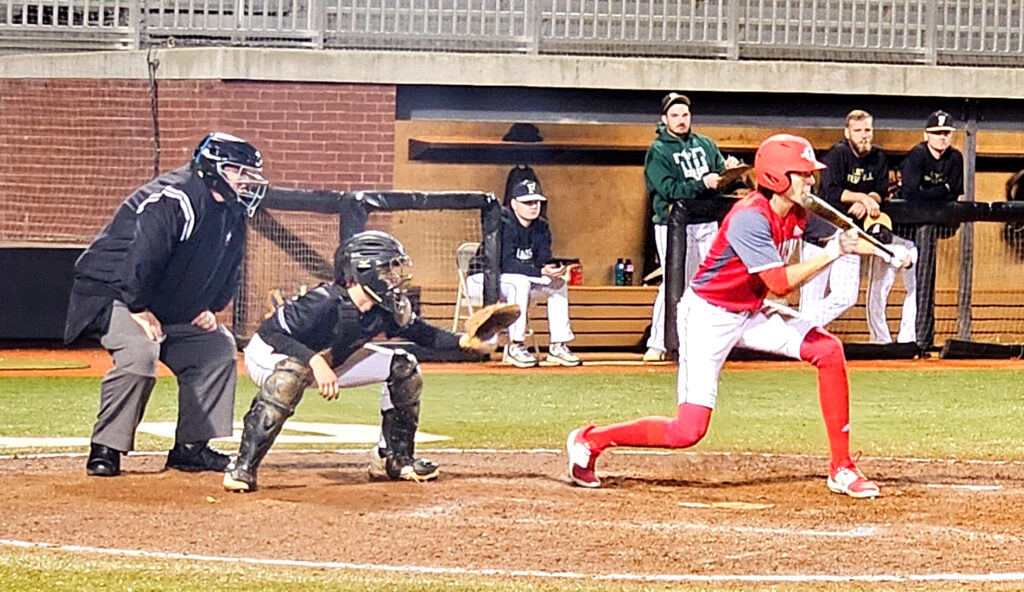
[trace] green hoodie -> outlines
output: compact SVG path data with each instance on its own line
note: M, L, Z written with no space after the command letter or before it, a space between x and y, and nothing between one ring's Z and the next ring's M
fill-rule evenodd
M653 221L658 224L666 223L670 202L685 199L695 199L715 196L720 192L705 187L702 178L709 173L722 173L725 169L724 158L713 140L692 131L681 139L669 133L664 123L658 123L656 133L656 138L647 151L644 169L645 182L654 210ZM692 220L698 222L712 220Z

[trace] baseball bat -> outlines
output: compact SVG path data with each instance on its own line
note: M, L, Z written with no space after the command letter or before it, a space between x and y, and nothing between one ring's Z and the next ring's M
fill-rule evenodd
M876 238L868 233L858 225L849 217L836 209L821 197L808 193L802 199L802 204L805 210L815 214L832 224L841 230L854 229L858 235L875 248L876 254L887 263L891 263L894 253Z

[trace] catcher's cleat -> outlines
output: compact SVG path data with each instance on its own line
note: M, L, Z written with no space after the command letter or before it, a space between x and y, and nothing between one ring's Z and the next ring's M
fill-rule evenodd
M199 472L203 471L222 472L227 469L230 463L230 457L211 449L206 441L201 441L181 444L177 442L169 452L165 467L187 472Z
M505 360L512 365L521 368L531 368L536 366L540 363L524 343L512 343L508 348Z
M424 482L436 479L439 473L439 464L424 458L411 459L407 458L385 456L379 447L374 447L370 454L370 461L368 469L371 480L400 480Z
M225 472L223 483L224 490L235 493L246 493L255 491L256 487L256 476L244 471L242 471L230 466L227 472Z
M862 472L857 468L852 459L849 459L831 471L827 481L828 488L832 493L844 494L854 498L873 498L880 495L880 489L875 483L866 478Z
M594 451L586 440L585 435L595 426L591 425L577 429L569 433L566 444L567 448L569 465L568 472L571 479L575 484L582 487L594 488L600 487L600 483L596 475L595 468L597 458L600 453Z
M549 345L549 351L547 356L547 360L563 366L578 366L582 364L582 360L577 356L573 354L566 344L562 343Z
M121 451L98 444L92 443L86 467L88 475L106 477L116 476L120 474L120 461Z

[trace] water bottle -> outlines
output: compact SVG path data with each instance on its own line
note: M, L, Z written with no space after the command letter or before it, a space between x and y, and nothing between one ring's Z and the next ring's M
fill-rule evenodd
M624 270L625 266L623 258L619 258L616 263L614 267L614 285L619 286L624 285Z
M631 259L627 258L624 264L623 285L629 286L633 285L634 264Z

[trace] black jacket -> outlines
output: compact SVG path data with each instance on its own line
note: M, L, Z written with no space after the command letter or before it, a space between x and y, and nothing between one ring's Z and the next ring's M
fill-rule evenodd
M65 340L72 341L116 300L124 302L132 312L150 311L164 324L190 323L203 309L218 312L226 306L237 290L239 268L244 252L246 233L246 218L243 209L233 204L216 202L207 186L185 166L156 178L136 191L121 204L111 219L76 263ZM98 332L106 331L104 326L94 326Z
M545 218L539 217L527 227L522 226L511 209L507 208L502 211L502 227L500 273L519 274L536 277L541 275L541 267L551 259L551 249L552 237L549 225Z
M964 163L962 153L954 147L948 147L937 160L933 157L927 146L927 142L923 141L910 150L900 165L902 181L902 198L910 201L927 202L939 204L957 200L963 193L963 177Z
M389 337L402 337L423 346L441 350L459 349L459 335L436 327L415 316L406 327L399 327L393 314L377 305L365 313L360 311L352 301L344 287L331 283L320 285L299 298L289 301L275 309L274 314L264 321L258 329L259 336L277 352L296 358L307 364L316 353L329 347L334 365L339 365L353 353L381 333Z
M846 213L850 205L841 202L841 197L844 190L865 193L876 192L883 200L887 199L889 179L887 156L881 148L873 147L864 157L857 157L848 141L844 139L834 145L821 161L828 167L820 172L819 195L839 211ZM813 215L809 220L804 236L805 240L819 240L831 235L834 231L833 227Z

